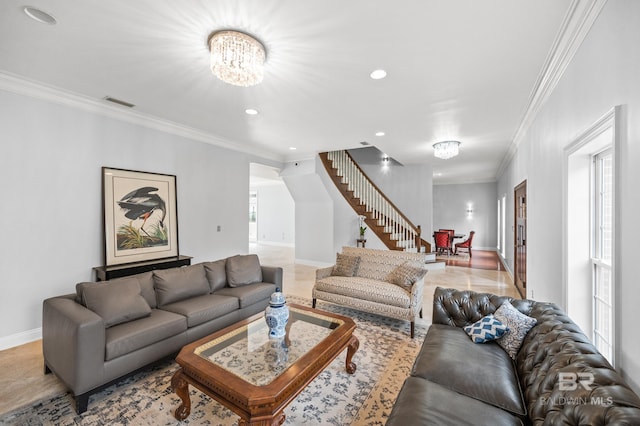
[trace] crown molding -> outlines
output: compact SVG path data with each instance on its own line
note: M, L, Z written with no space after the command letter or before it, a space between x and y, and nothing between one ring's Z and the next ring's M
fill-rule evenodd
M519 146L543 105L551 95L572 59L600 13L607 0L572 0L559 31L532 90L522 119L513 137L512 142L501 162L496 174L496 181L500 178L513 158Z
M109 104L105 101L68 91L4 71L0 69L0 90L47 101L97 114L106 117L160 131L166 133L209 144L234 151L257 156L283 163L283 158L271 152L237 144L200 130L154 116L123 107Z

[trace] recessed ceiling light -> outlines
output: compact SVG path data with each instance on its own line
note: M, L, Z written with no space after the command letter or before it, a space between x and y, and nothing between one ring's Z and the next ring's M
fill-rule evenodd
M435 175L434 176L438 177L443 175L442 174L441 172L437 172L433 174Z
M45 24L54 25L58 22L52 15L34 7L28 6L24 6L23 10L26 15L32 19Z
M385 132L381 131L377 132L374 134L379 137L384 136L385 134Z
M371 78L375 80L377 80L385 78L387 75L386 71L381 69L377 69L379 70L374 70L370 75Z
M298 148L294 147L289 147L289 150L295 150Z
M257 115L259 113L258 110L251 108L249 108L245 110L245 113L249 115Z

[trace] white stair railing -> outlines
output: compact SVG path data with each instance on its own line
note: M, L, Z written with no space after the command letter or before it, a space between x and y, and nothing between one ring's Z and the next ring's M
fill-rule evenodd
M369 179L345 150L327 152L327 157L339 177L341 177L342 183L347 185L348 192L353 190L353 194L364 208L367 218L379 226L384 227L384 232L389 233L396 246L406 251L421 251L420 227L413 225L386 197Z

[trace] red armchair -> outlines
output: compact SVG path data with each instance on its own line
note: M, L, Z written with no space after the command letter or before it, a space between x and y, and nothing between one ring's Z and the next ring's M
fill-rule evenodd
M454 254L458 254L458 250L461 249L468 251L470 259L472 256L472 242L475 232L476 231L472 231L469 233L469 237L467 240L460 243L456 243L455 246Z

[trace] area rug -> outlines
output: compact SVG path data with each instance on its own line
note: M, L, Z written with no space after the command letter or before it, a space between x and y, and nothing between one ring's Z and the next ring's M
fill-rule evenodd
M326 303L318 303L317 308L353 318L357 325L355 333L361 344L353 359L357 366L357 371L352 375L346 373L345 368L346 351L336 358L285 410L286 425L384 425L404 380L408 375L426 334L428 322L423 320L416 323L415 338L409 338L409 323L369 314ZM70 394L63 394L29 407L19 409L0 418L0 424L9 425L238 425L238 416L196 389L190 387L192 405L190 417L180 423L173 416L173 412L180 404L180 399L171 391L170 380L178 366L173 361L166 361L91 396L88 410L80 416L75 413L73 399ZM310 306L310 300L290 296L287 302Z

